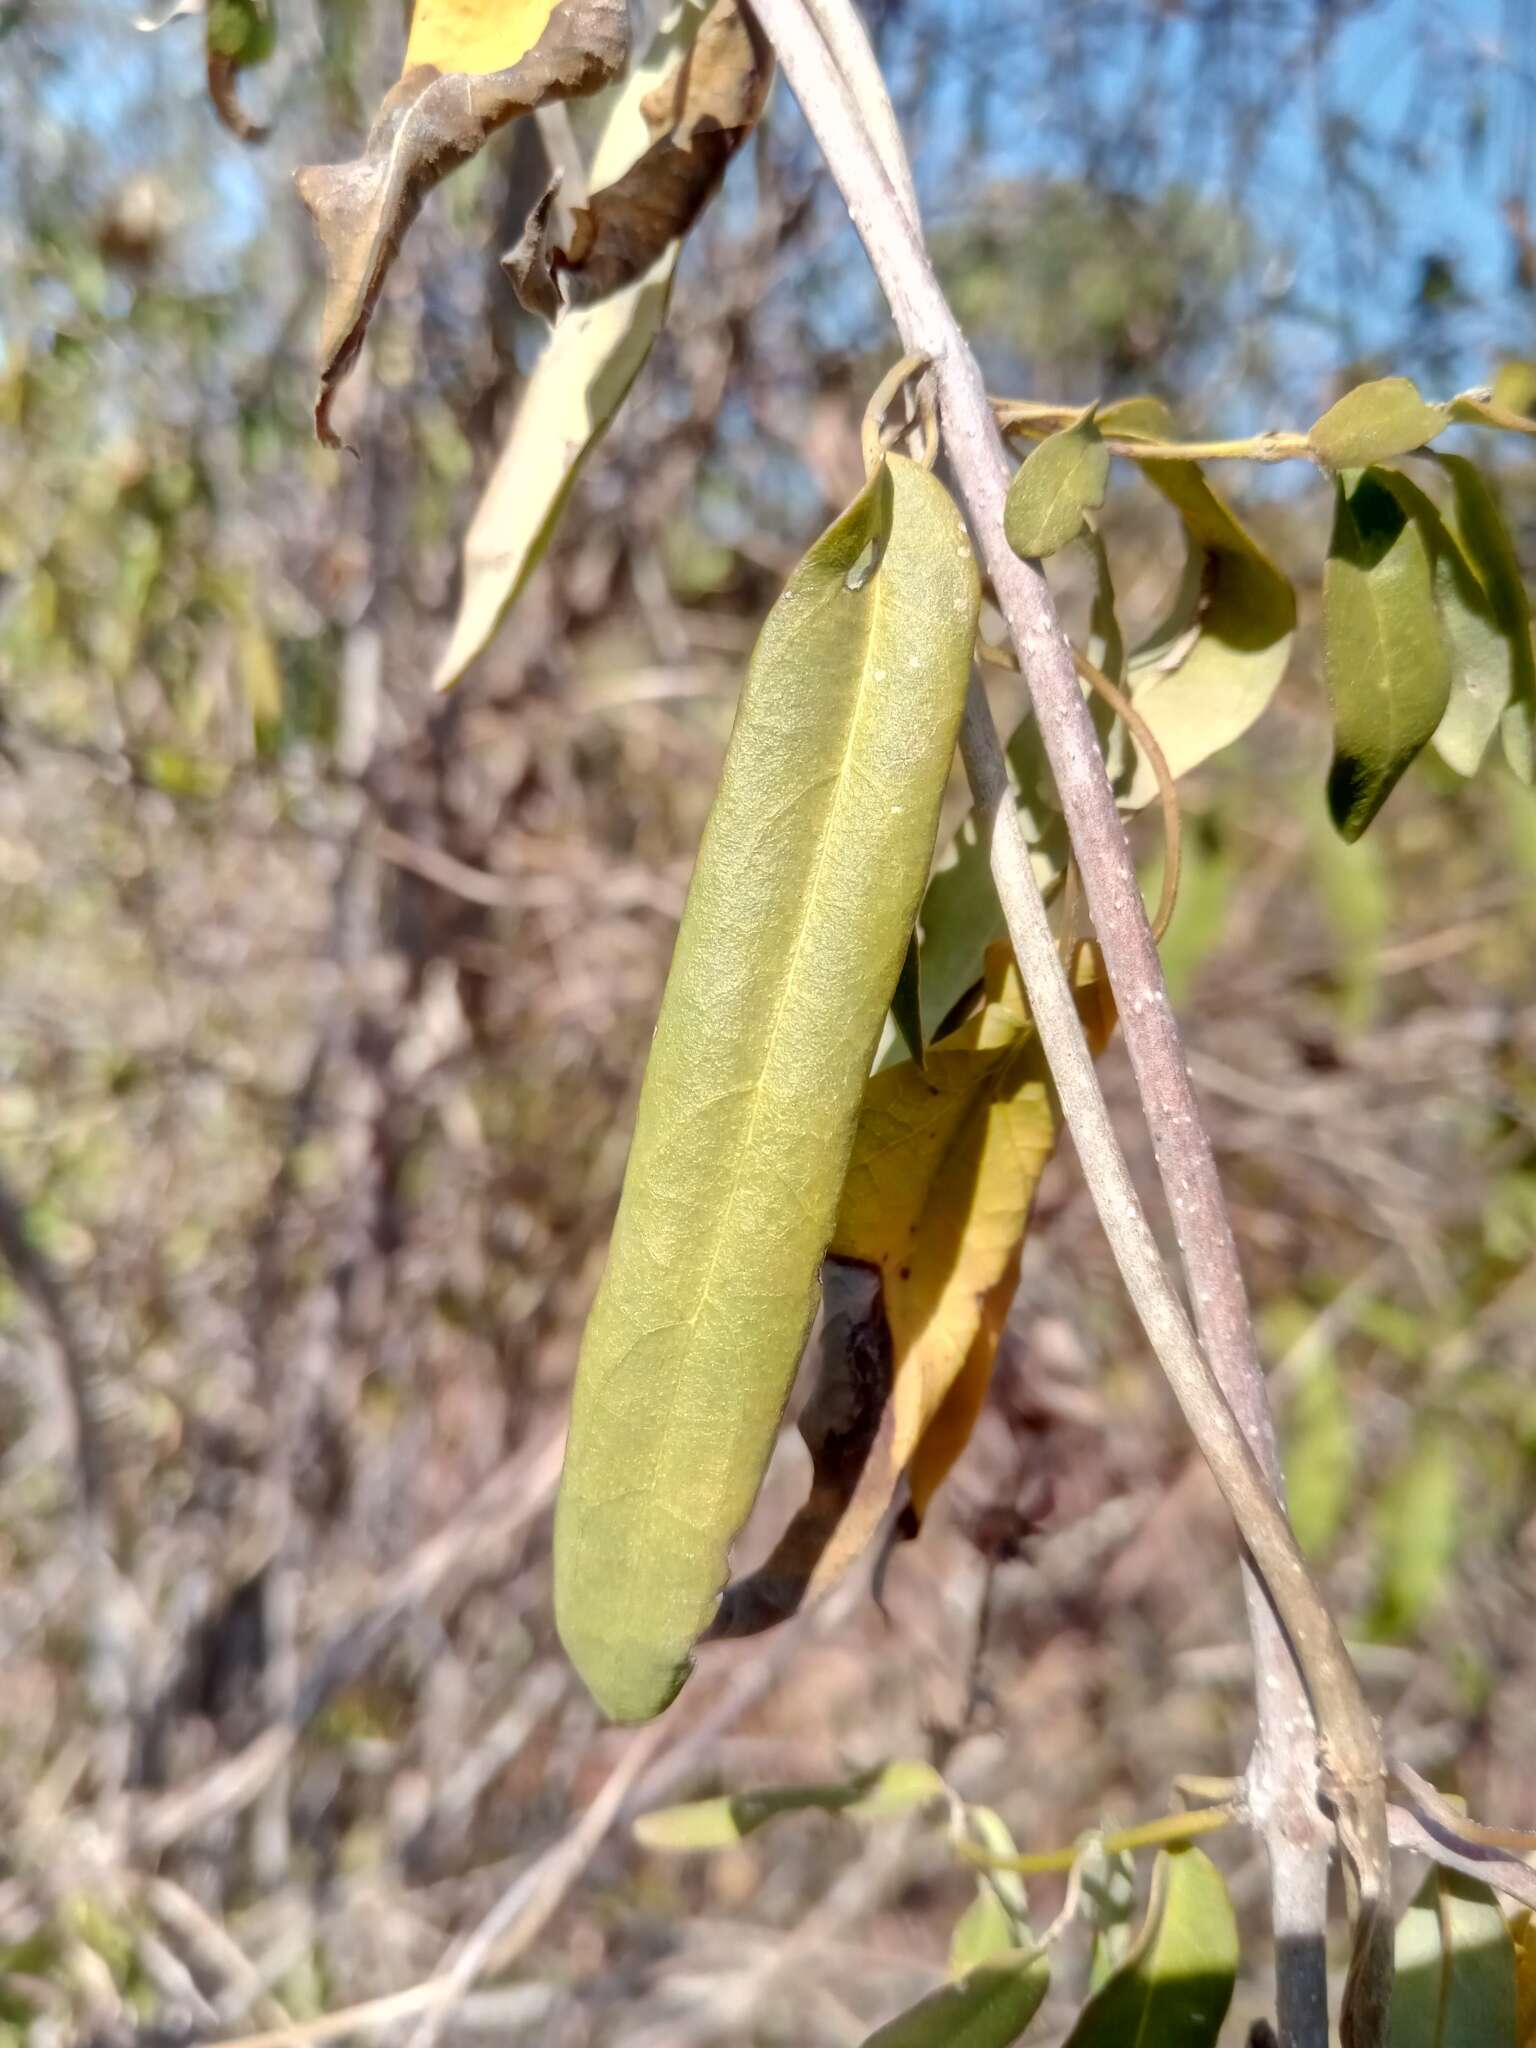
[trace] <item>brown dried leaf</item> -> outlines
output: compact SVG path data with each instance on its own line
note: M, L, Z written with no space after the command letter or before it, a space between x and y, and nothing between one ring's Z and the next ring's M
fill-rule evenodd
M823 1316L818 1379L798 1425L813 1462L810 1492L763 1567L727 1587L708 1640L756 1635L785 1621L799 1609L812 1587L832 1582L853 1562L871 1530L861 1518L851 1534L847 1525L865 1473L888 1468L894 1424L891 1402L892 1348L878 1268L829 1258L823 1271Z
M717 0L701 24L691 49L676 70L647 99L643 109L653 143L629 170L574 211L570 235L562 244L554 228L553 204L558 178L533 212L522 237L502 262L523 306L553 321L563 305L586 306L605 298L645 274L673 243L685 236L714 193L731 158L753 130L766 100L774 69L771 50L749 9L737 0Z
M329 266L315 428L325 445L338 445L329 417L335 390L355 362L390 266L427 193L447 174L475 155L497 128L538 106L595 92L621 74L629 55L629 24L625 0L419 0L402 78L381 105L361 157L346 164L303 167L297 174L298 193L315 220Z

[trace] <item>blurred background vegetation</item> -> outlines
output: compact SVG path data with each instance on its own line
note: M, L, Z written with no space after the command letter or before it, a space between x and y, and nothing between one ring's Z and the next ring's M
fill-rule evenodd
M405 246L340 422L356 459L319 450L309 424L320 276L290 171L349 152L400 61L398 0L283 0L277 56L240 89L273 130L253 151L215 123L195 19L144 32L129 0L4 0L0 26L0 1720L0 2043L216 2040L411 1986L555 1849L621 1752L565 1671L548 1621L547 1529L566 1386L623 1168L630 1108L742 663L777 582L858 477L857 415L893 344L871 282L785 91L685 254L666 335L576 495L552 555L471 679L441 701L426 686L455 611L459 541L540 340L495 267L545 173L533 124L513 130L437 194ZM1297 1515L1400 1753L1464 1790L1475 1812L1528 1823L1536 1676L1536 801L1499 771L1468 787L1426 761L1354 850L1325 827L1326 726L1316 642L1305 626L1287 687L1250 740L1186 787L1189 870L1167 957L1261 1314ZM886 0L870 7L909 121L937 255L997 388L1052 399L1159 390L1189 432L1304 424L1361 374L1408 372L1439 397L1530 353L1536 302L1536 15L1519 0ZM790 1636L713 1653L633 1796L648 1802L929 1753L1031 1847L1165 1806L1172 1773L1240 1768L1250 1716L1232 1538L1130 1320L1069 1156L1047 1179L991 1410L921 1542L894 1558L881 1613L864 1593ZM968 1883L930 1839L817 1816L698 1867L645 1858L615 1828L514 1960L493 1956L440 2038L579 2043L849 2042L932 1981ZM1329 508L1314 478L1222 476L1313 608ZM1175 530L1141 485L1119 478L1105 525L1127 614L1144 623L1176 572ZM1530 456L1488 443L1523 562L1536 561ZM1257 1850L1226 1851L1236 1897L1263 1924ZM770 1476L769 1519L798 1489L798 1439Z

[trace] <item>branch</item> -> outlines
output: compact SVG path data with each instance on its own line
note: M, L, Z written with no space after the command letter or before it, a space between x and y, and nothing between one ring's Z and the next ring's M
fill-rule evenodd
M96 1367L65 1282L49 1256L32 1239L21 1199L0 1177L0 1260L43 1320L57 1353L71 1441L88 1620L87 1696L101 1728L97 1762L103 1788L120 1786L126 1768L128 1719L134 1703L136 1614L132 1593L118 1563L120 1531L108 1449L96 1410L93 1383Z
M879 68L847 0L756 0L757 9L864 243L906 346L933 362L948 450L960 493L1018 653L1064 810L1173 1216L1209 1365L1200 1351L1154 1245L1100 1090L1031 868L992 717L974 679L960 743L978 812L990 838L993 875L1048 1060L1108 1240L1144 1328L1237 1523L1293 1648L1317 1724L1323 1771L1361 1899L1356 1947L1345 2003L1346 2040L1357 2048L1384 2038L1391 1965L1384 1782L1379 1736L1341 1638L1312 1580L1279 1502L1279 1464L1235 1244L1095 731L1041 567L1013 556L1002 531L1009 465L978 368L939 285L905 196L911 190ZM1277 1934L1284 1957L1305 1956L1305 1976L1282 1984L1282 2029L1297 2046L1327 2039L1322 1944L1326 1867L1317 1854L1316 1771L1305 1708L1268 1608L1255 1589L1248 1598L1259 1677L1261 1737L1249 1794L1276 1867ZM870 134L884 138L892 169L883 167Z
M1245 437L1199 441L1168 441L1152 435L1120 430L1102 436L1111 453L1139 461L1158 460L1203 461L1237 460L1262 463L1305 460L1320 468L1322 464L1306 433L1272 429ZM989 401L1002 433L1040 439L1082 418L1082 408L1059 407L1037 402L994 397Z

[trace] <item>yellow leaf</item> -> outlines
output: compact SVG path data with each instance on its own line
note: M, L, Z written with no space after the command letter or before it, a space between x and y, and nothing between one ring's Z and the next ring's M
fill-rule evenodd
M982 1302L1000 1280L1020 1239L1036 1183L1055 1144L1055 1120L1047 1091L1046 1072L1011 958L999 947L989 963L989 983L981 1012L931 1049L925 1073L903 1063L875 1077L868 1088L831 1249L834 1256L875 1266L880 1272L894 1359L892 1464L901 1472L965 1362L980 1319Z
M407 74L418 65L430 65L440 72L455 72L478 76L505 69L519 62L536 44L554 13L557 0L416 0L403 69Z
M997 1353L1019 1281L1023 1244L1021 1238L1005 1270L984 1300L978 1326L962 1368L920 1439L909 1467L909 1492L914 1521L920 1528L934 1495L965 1448L985 1406Z

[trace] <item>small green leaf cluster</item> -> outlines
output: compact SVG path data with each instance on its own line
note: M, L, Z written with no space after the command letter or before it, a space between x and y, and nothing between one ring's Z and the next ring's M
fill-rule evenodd
M1329 785L1330 810L1345 840L1359 839L1416 755L1429 743L1458 774L1475 774L1496 732L1511 770L1526 784L1536 771L1536 672L1529 603L1493 487L1467 456L1437 454L1433 459L1451 484L1452 502L1446 514L1410 477L1378 466L1346 470L1337 478L1334 527L1324 579L1325 664L1334 717L1335 750Z
M1198 467L1204 459L1309 460L1334 479L1334 519L1323 582L1324 667L1335 735L1327 798L1336 829L1350 843L1363 835L1412 761L1429 745L1462 777L1478 771L1496 734L1512 772L1527 786L1536 778L1536 669L1530 605L1494 484L1472 458L1429 447L1452 425L1470 425L1530 437L1536 372L1513 363L1490 388L1431 404L1406 377L1363 384L1337 401L1305 434L1261 434L1246 442L1182 443L1169 440L1167 414L1152 400L1128 400L1056 424L1051 409L1004 402L999 409L1010 431L1046 434L1020 467L1007 502L1005 531L1018 554L1039 558L1084 538L1096 551L1101 585L1109 576L1093 521L1105 498L1111 452L1128 458L1179 507L1191 537L1191 562L1210 545L1210 505L1219 505ZM1179 775L1246 732L1281 679L1295 612L1283 580L1250 545L1246 588L1230 573L1221 587L1206 558L1162 640L1182 655L1183 686L1154 699L1144 650L1129 663L1130 694ZM1393 463L1420 456L1448 488L1443 505ZM1133 808L1151 794L1145 773L1127 798ZM1281 657L1258 665L1239 657L1257 648ZM1186 632L1215 659L1194 664ZM1212 626L1211 611L1220 601L1223 631Z
M994 1810L961 1801L931 1765L899 1761L836 1785L814 1785L698 1802L643 1816L634 1828L641 1845L668 1854L725 1847L774 1818L820 1808L866 1823L914 1812L947 1810L950 1843L960 1861L975 1870L975 1893L953 1926L946 1981L868 2036L864 2048L1005 2048L1025 2037L1052 1989L1053 1967L1064 1974L1060 1938L1080 1922L1092 1937L1088 1975L1054 2017L1069 2023L1068 2048L1116 2048L1129 2041L1157 2048L1215 2048L1232 1997L1239 1961L1237 1924L1222 1876L1210 1859L1180 1835L1231 1818L1224 1812L1169 1819L1139 1833L1168 1843L1156 1857L1142 1923L1133 1935L1134 1873L1129 1857L1109 1839L1092 1833L1068 1850L1021 1858L1006 1822ZM1068 1906L1049 1928L1036 1930L1022 1872L1025 1867L1069 1872Z
M976 1871L975 1893L953 1926L946 1981L865 2038L866 2048L1006 2048L1025 2037L1055 1988L1049 2016L1066 2048L1217 2048L1242 1960L1238 1925L1222 1874L1193 1840L1240 1818L1237 1808L1208 1808L1114 1833L1088 1833L1069 1849L1019 1855L1007 1823L994 1810L962 1801L927 1762L901 1760L832 1784L780 1788L705 1800L645 1814L634 1824L635 1839L654 1853L673 1854L725 1849L774 1820L819 1809L865 1824L926 1812L947 1811L949 1843L959 1862ZM1528 1907L1507 1916L1494 1890L1468 1873L1454 1845L1428 1875L1397 1924L1389 2048L1527 2048L1536 2016L1536 1946ZM1047 1928L1036 1930L1023 1873L1067 1871L1067 1905ZM1076 1924L1092 1937L1086 1978L1072 1990L1052 1982L1068 1975L1061 1938ZM1133 1849L1157 1848L1138 1928Z

